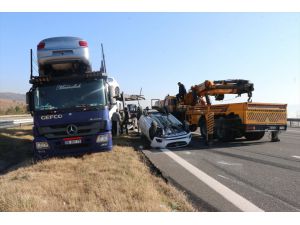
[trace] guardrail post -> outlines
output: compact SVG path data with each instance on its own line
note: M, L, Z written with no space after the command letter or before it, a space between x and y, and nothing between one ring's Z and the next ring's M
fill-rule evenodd
M289 118L286 120L290 123L287 123L287 125L290 124L290 127L300 127L300 118Z

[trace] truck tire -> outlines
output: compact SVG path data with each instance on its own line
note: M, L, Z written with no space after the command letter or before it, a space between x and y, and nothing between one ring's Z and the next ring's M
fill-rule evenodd
M221 117L219 117L216 121L216 137L217 137L219 141L226 142L234 140L234 136L231 131L232 130L226 129L225 124L225 118Z
M249 141L259 140L262 139L265 133L264 131L259 131L261 132L249 132L245 133L245 138Z

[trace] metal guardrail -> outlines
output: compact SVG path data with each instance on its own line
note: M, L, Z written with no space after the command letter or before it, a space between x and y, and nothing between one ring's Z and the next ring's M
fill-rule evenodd
M300 118L289 118L287 119L288 123L288 126L293 127L300 127Z
M8 120L4 120L0 121L0 128L6 128L18 126L22 126L22 124L32 124L33 122L33 118L26 118L22 119Z
M0 120L0 128L6 128L20 125L21 126L23 124L29 124L33 123L33 118L24 118L24 119L6 120ZM288 123L287 125L291 127L300 127L300 118L289 118L287 119Z
M1 115L0 118L0 122L1 120L1 119L10 118L19 117L20 119L20 117L24 118L27 117L25 118L29 117L28 118L32 116L29 114L16 114L14 115Z

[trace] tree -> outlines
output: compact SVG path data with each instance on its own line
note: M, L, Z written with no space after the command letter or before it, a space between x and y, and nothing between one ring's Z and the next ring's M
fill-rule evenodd
M20 113L22 111L20 107L19 106L15 106L15 111L16 113Z

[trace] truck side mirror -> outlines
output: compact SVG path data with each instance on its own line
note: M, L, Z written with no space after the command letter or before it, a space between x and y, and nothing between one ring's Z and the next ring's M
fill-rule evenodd
M30 113L31 112L34 110L34 106L33 97L32 91L30 91L26 93L26 97L27 109Z
M116 99L114 97L114 93L113 88L114 87L110 86L108 88L108 96L110 104L113 104L111 105L116 104Z

